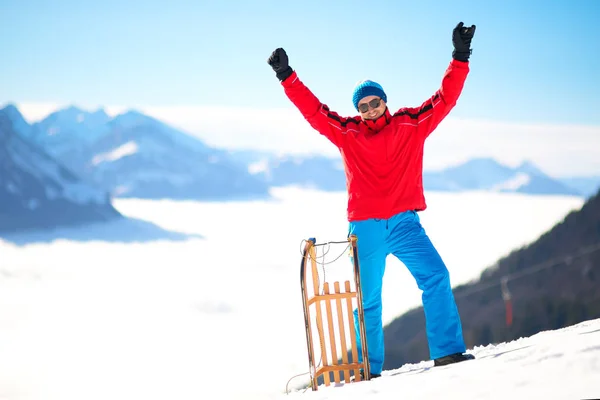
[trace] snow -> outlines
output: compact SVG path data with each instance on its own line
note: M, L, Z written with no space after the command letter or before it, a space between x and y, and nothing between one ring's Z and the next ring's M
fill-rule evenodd
M135 154L139 150L137 145L134 141L130 141L116 148L111 151L104 153L95 155L92 159L92 164L96 166L97 165L107 161L115 161L129 155Z
M368 382L338 386L320 387L318 391L294 391L285 398L310 400L327 399L361 400L366 399L437 399L441 398L450 399L591 399L600 397L600 318L554 331L545 331L528 338L523 338L507 343L476 347L468 352L475 355L476 360L448 366L432 368L433 361L425 361L418 364L408 364L398 369L385 371L381 377Z
M531 177L528 174L520 172L522 173L517 173L514 177L506 181L493 186L491 189L493 191L512 190L516 190L526 185L531 181Z
M185 202L118 199L114 205L130 219L42 233L15 235L0 241L0 397L8 400L143 399L236 399L342 398L443 398L591 398L599 396L600 325L597 321L504 344L470 350L479 360L419 373L411 365L395 371L386 371L380 380L313 392L284 394L286 385L293 376L309 372L299 280L302 240L315 236L318 242L346 239L346 194L288 188L274 189L275 201L225 202ZM429 209L421 214L422 223L448 265L453 285L478 277L480 271L516 247L533 240L583 203L582 198L479 192L459 193L427 193ZM387 322L420 302L420 292L402 264L390 256L384 282L384 318ZM346 248L332 245L326 260L332 261ZM307 378L302 376L290 381L290 388L299 387ZM329 267L348 268L346 256Z

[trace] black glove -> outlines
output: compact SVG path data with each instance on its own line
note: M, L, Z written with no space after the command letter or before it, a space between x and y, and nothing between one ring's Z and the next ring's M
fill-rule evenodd
M281 81L283 81L289 77L293 72L292 68L288 64L288 57L284 49L278 47L271 55L268 59L268 63L273 69L276 73L277 78Z
M475 33L476 26L474 24L470 27L463 27L463 22L461 22L454 28L453 32L452 41L454 46L454 50L452 54L453 58L459 61L468 61L471 54L471 41Z

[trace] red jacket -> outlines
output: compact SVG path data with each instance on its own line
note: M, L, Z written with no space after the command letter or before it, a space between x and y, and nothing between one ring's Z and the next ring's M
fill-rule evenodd
M400 212L411 210L426 210L426 204L423 191L422 175L424 141L456 104L469 71L469 63L452 60L443 77L441 88L418 108L402 108L392 115L387 108L381 117L374 121L363 121L360 116L350 117L341 117L320 101L300 80L295 72L281 83L286 94L314 129L329 139L340 151L345 169L348 198L347 214L349 222L374 218L387 219Z

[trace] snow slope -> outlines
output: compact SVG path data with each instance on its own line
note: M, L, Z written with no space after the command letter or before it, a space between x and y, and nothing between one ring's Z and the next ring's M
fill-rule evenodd
M492 344L471 349L467 352L475 355L475 360L447 366L433 368L433 361L426 361L416 364L407 364L398 369L383 372L382 377L366 382L354 383L328 387L321 385L317 391L307 390L293 390L290 395L279 397L283 399L332 400L338 399L349 400L419 399L423 400L456 399L600 399L600 318L554 331L547 331L506 343Z

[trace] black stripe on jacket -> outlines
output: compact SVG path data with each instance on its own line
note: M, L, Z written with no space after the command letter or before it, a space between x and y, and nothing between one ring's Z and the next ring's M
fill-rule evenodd
M406 115L410 117L412 119L418 119L418 117L422 114L427 112L433 108L433 102L437 100L439 98L439 94L436 94L433 98L431 102L429 102L425 105L420 108L417 113L412 113L405 109L399 111L392 116L394 117L398 117Z

